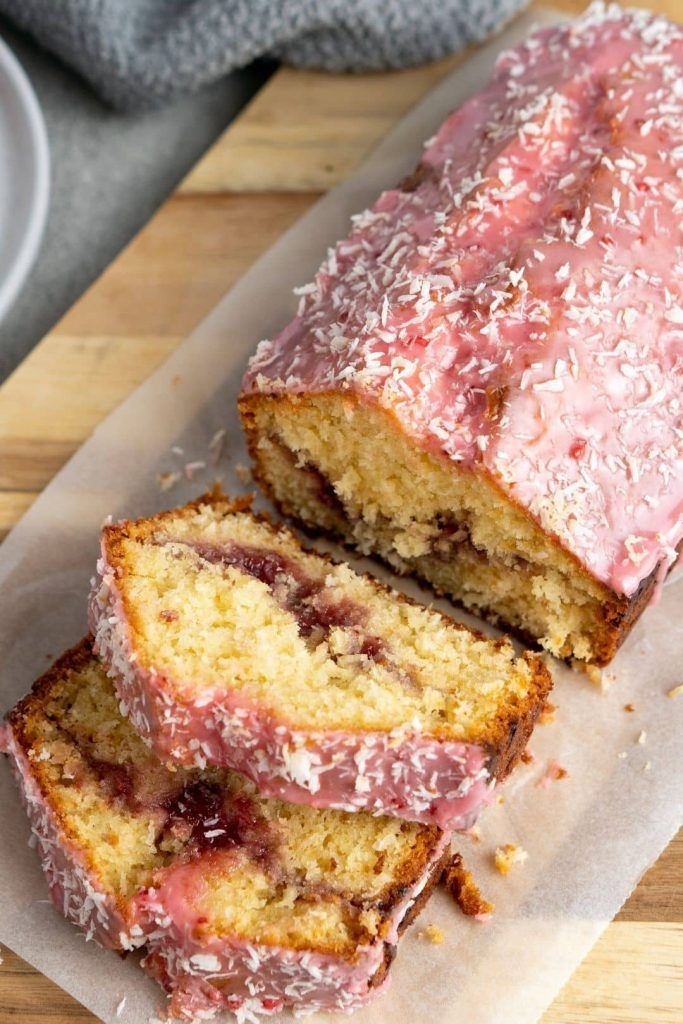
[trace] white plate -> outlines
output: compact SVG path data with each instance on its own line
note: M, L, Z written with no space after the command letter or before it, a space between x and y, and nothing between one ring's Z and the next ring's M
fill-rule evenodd
M36 257L44 229L49 200L49 149L43 116L33 89L23 69L8 46L0 38L0 319L2 319L16 297Z

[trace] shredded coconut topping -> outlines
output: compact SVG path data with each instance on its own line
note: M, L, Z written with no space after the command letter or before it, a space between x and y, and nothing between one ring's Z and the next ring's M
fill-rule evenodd
M524 44L500 57L491 84L451 115L425 149L418 187L385 191L371 209L353 218L351 234L332 249L313 282L301 289L298 315L274 340L261 342L245 378L244 390L303 392L348 389L391 410L416 442L459 463L477 464L497 481L600 580L620 594L631 595L656 568L665 571L683 534L683 93L683 30L660 16L595 3L579 21L538 31ZM490 389L506 394L500 418L486 415Z

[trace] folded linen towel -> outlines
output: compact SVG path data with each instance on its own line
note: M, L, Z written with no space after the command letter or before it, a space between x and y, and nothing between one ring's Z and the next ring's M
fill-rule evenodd
M0 10L85 77L105 100L119 109L134 109L162 104L179 94L194 90L259 57L268 56L302 67L355 71L403 67L440 58L488 35L525 4L526 0L0 0Z

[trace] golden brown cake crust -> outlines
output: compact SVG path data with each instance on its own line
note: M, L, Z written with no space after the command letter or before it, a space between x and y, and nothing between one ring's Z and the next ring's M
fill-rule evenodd
M418 897L413 903L398 928L398 938L399 940L411 923L419 916L431 896L434 889L439 883L452 857L450 849L446 849L440 861L435 865L428 882ZM378 969L370 984L372 988L377 988L384 980L395 957L397 950L397 944L388 944L385 949L384 960L382 964Z

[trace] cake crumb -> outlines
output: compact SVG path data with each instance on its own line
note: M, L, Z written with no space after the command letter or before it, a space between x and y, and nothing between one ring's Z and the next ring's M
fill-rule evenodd
M604 692L608 689L609 684L616 678L612 675L609 676L594 664L587 663L576 659L571 659L571 665L572 669L584 675L591 683Z
M464 914L480 921L488 920L494 909L494 905L484 899L471 873L465 867L462 857L459 853L455 853L444 871L442 878L443 883L448 892Z
M641 730L638 736L637 741L638 745L644 745L646 742L647 734L645 730Z
M626 751L622 751L617 754L618 759L624 759L628 756Z
M158 474L157 478L159 486L162 492L165 492L172 488L181 478L181 474L178 472L166 472Z
M434 944L443 944L445 940L445 935L442 929L438 926L434 924L429 924L419 934Z
M643 767L643 772L649 772L651 768L651 763L650 761L646 761Z
M521 847L511 844L506 844L502 847L498 847L495 852L494 857L494 864L498 871L503 875L508 875L513 865L524 863L528 858L528 853Z
M467 835L472 841L477 843L481 841L481 833L480 828L478 824L473 824L469 829L463 830L462 834Z
M606 682L602 672L596 665L586 665L585 670L585 674L591 683L598 687L603 688Z
M127 997L124 995L119 1002L116 1007L115 1014L117 1018L121 1016L124 1010L126 1003Z
M524 750L520 756L520 759L523 764L530 764L534 762L534 757L532 753L528 750Z
M546 701L539 715L538 722L542 725L549 724L555 720L557 711L557 706L550 701Z
M545 789L549 788L552 782L567 778L570 773L556 761L551 759L548 762L546 770L543 776L536 782L536 787Z
M241 482L245 484L249 482L251 476L249 467L240 462L235 465L235 471L237 476Z
M629 713L634 713L635 709L634 705L631 703L627 703L626 705L625 703L623 710Z
M675 698L679 696L683 696L683 683L682 683L675 686L667 691L667 696L670 698Z

